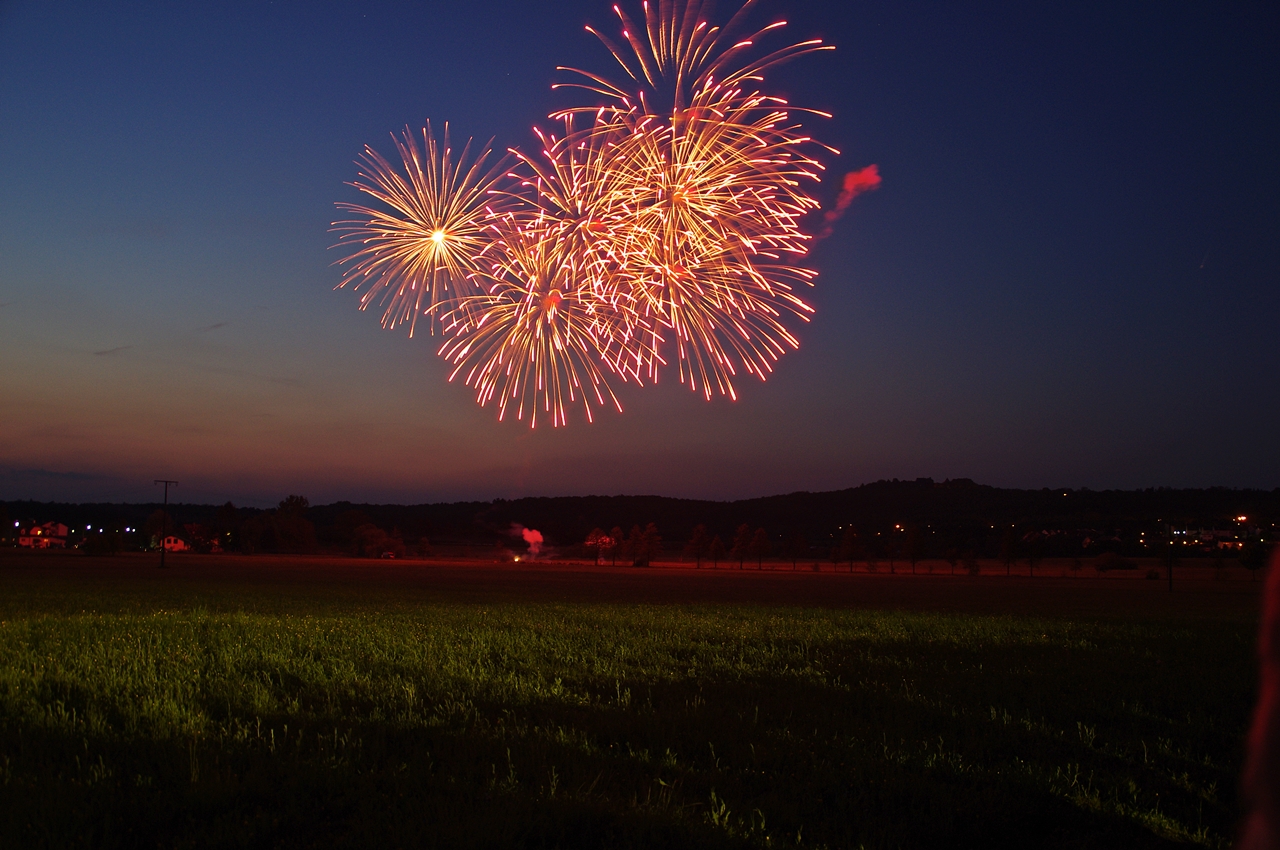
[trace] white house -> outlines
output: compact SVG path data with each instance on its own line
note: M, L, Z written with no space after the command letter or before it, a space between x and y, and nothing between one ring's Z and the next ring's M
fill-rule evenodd
M43 524L19 529L18 546L36 549L65 548L68 534L68 527L63 524L54 522L47 522Z
M171 535L164 538L163 545L165 550L171 552L179 552L188 551L189 547L186 541L179 537Z

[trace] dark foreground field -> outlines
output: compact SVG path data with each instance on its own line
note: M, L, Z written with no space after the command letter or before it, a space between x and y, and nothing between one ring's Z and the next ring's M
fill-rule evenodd
M174 558L164 572L150 558L0 557L0 846L252 847L1103 847L1228 846L1234 828L1236 785L1254 683L1253 645L1259 582L1185 571L1170 594L1163 582L1131 577L907 576L341 561L274 558Z

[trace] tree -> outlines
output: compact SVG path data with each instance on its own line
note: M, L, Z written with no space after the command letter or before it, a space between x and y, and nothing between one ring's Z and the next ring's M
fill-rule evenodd
M875 572L878 565L878 560L881 554L880 545L878 536L869 536L863 546L868 572Z
M608 535L601 529L597 527L592 529L587 536L585 542L586 547L594 554L595 565L599 566L601 558L601 550L607 546L610 539Z
M220 547L228 551L239 548L239 528L240 524L238 512L233 503L229 501L220 507L215 515L213 526L213 532Z
M655 523L649 522L646 527L641 538L641 543L643 551L643 566L649 566L660 558L662 552L663 542Z
M1241 565L1250 571L1252 580L1256 580L1258 571L1266 565L1269 552L1269 547L1258 541L1248 541L1242 548L1239 560Z
M643 532L638 524L634 525L623 546L623 552L624 560L630 558L632 562L632 566L640 566L641 555L640 554L643 544Z
M314 551L316 546L315 526L304 516L309 507L309 502L304 496L290 495L279 503L275 516L277 546L280 551L289 552L307 552Z
M1025 555L1028 562L1030 576L1034 577L1034 568L1036 563L1040 561L1042 557L1044 536L1039 532L1035 531L1024 537L1025 551Z
M708 549L708 555L713 561L714 567L718 570L718 562L726 556L726 547L721 537L717 535L713 537Z
M625 542L623 532L620 526L614 526L610 533L611 543L610 549L611 553L611 565L616 567L617 559L619 552L623 547Z
M379 557L388 539L387 533L370 522L362 525L353 530L353 539L355 543L357 553L367 557Z
M752 530L749 525L744 523L740 525L736 531L732 548L729 554L731 558L739 562L739 568L742 569L744 561L748 556L753 534Z
M643 531L638 524L634 526L627 541L627 550L632 560L633 566L646 567L659 558L662 552L662 539L655 524L650 522Z
M700 569L701 558L706 557L710 542L705 525L699 524L694 528L690 539L684 548L684 553L695 559L696 567Z
M850 574L854 569L854 560L860 552L860 543L858 535L852 524L844 527L838 550L838 556L840 560L849 560Z
M767 532L762 528L758 528L755 532L748 547L748 554L757 559L758 569L762 571L762 561L764 557L771 553L771 544Z
M151 546L163 546L162 536L172 533L175 527L172 517L161 509L156 509L149 516L143 526L144 535L150 542Z
M967 572L972 576L978 576L980 573L980 565L975 552L969 551L964 554L963 562Z
M787 548L787 554L793 562L793 571L797 568L797 564L799 557L808 553L808 546L803 532L797 532L788 539Z
M1010 526L1003 531L999 555L1006 568L1006 574L1011 576L1011 567L1017 557L1016 550L1016 538L1014 526Z
M290 518L303 516L310 506L307 498L297 495L289 495L279 503L277 509L278 515L290 517Z
M212 547L212 543L215 538L207 527L199 523L185 523L183 528L186 538L193 548L202 552L209 552Z
M356 539L355 530L361 526L373 524L373 520L366 512L356 509L349 509L339 514L334 521L333 532L335 541L344 549L355 555L360 554L360 542Z

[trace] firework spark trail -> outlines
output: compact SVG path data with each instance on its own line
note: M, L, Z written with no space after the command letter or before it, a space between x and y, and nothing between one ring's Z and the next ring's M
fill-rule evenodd
M752 61L752 54L784 21L736 36L755 0L747 0L724 28L709 23L710 0L660 0L644 4L642 25L615 6L623 30L618 42L590 28L622 69L624 79L572 69L573 79L553 86L587 92L596 103L563 109L549 116L564 128L556 134L535 129L542 147L533 157L511 148L507 162L484 170L488 147L468 164L469 146L455 161L447 136L441 149L427 127L421 152L408 131L396 142L404 173L366 147L360 181L350 184L391 209L387 211L346 203L338 205L360 219L336 223L349 262L341 285L363 286L361 309L381 297L384 327L428 316L447 337L438 350L483 406L495 401L499 415L565 425L567 408L580 403L590 422L593 405L621 407L609 381L655 382L672 360L681 382L710 399L717 393L736 399L733 379L743 373L765 379L780 356L800 343L786 325L792 319L807 322L813 310L796 291L812 285L817 272L800 264L815 239L801 224L820 207L806 189L822 180L821 152L837 153L806 135L794 116L827 114L798 108L758 90L767 69L811 52L833 49L816 40L790 44Z
M623 230L629 284L651 308L654 321L674 333L680 381L710 398L713 389L734 398L733 377L739 369L763 379L782 350L799 344L776 319L779 306L805 319L812 309L795 295L786 279L812 282L812 272L778 264L779 254L804 255L808 237L798 229L798 219L819 205L801 190L803 181L818 181L821 164L798 149L811 140L795 131L783 101L741 88L768 66L822 46L811 41L775 52L760 63L731 71L730 55L751 43L748 38L714 59L709 48L725 35L716 29L692 24L689 6L677 30L677 3L645 7L648 44L634 35L637 29L625 13L618 10L634 60L607 38L595 32L634 83L648 84L636 96L600 75L577 71L587 81L571 83L615 102L596 111L595 134L619 139L613 149L627 152L625 191L630 194ZM660 80L672 82L670 113L654 109ZM659 358L649 361L649 376L656 381ZM724 69L732 82L716 82L714 73ZM778 28L776 23L753 36Z
M469 300L470 311L454 308L443 319L452 334L438 352L455 366L449 380L462 374L464 383L476 389L478 402L483 405L496 398L500 419L504 419L514 403L515 417L535 425L540 414L551 418L553 426L566 424L566 404L582 403L588 422L593 419L591 399L603 407L607 398L620 412L621 406L598 365L604 340L611 332L617 311L605 309L583 281L582 257L562 235L563 221L539 218L505 228L489 253L488 291Z
M337 207L364 219L336 222L333 229L342 233L338 245L357 249L342 261L350 263L338 288L353 284L355 289L368 284L359 301L362 311L379 298L386 306L381 322L387 329L408 321L411 337L419 315L434 316L438 309L452 302L462 302L476 290L473 281L479 269L475 261L488 242L486 230L497 213L491 192L504 173L501 161L486 172L482 166L491 153L487 147L467 166L470 140L455 162L446 124L443 148L439 147L429 125L424 129L421 150L408 127L401 138L393 137L404 168L403 174L377 152L366 146L359 180L349 184L390 208L390 212L341 201Z

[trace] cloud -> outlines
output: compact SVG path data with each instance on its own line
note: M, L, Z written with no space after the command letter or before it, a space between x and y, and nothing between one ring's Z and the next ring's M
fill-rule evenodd
M197 333L205 333L225 327L230 323L224 321L224 322L215 323L209 326L197 329Z
M104 481L114 480L113 476L90 472L70 471L56 471L38 467L22 467L0 466L0 480L6 481L15 480L40 479L50 479L75 482Z
M823 239L831 235L834 225L843 215L857 195L878 189L882 181L876 164L872 164L862 169L847 173L843 179L841 191L838 196L835 207L824 214L824 228L816 239Z
M109 356L119 354L134 347L131 345L124 345L108 349L92 352L96 356Z
M231 376L238 378L248 378L254 380L268 382L274 384L293 387L301 387L305 386L304 380L294 377L264 374L237 368L206 365L201 365L194 367L202 371Z

